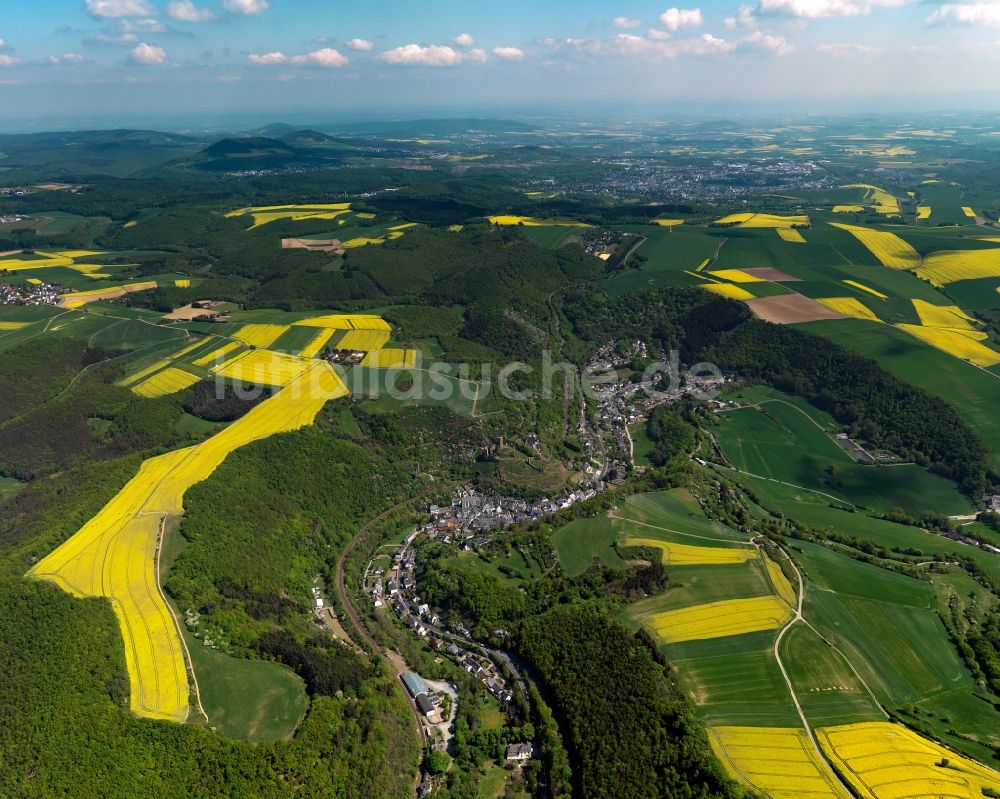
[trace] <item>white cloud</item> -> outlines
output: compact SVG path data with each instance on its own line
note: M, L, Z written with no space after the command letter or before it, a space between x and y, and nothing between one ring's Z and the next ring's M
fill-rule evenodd
M566 39L562 43L581 52L592 55L607 55L656 61L671 60L680 56L691 55L695 56L730 53L738 47L736 43L706 33L698 37L679 39L648 38L631 34L618 34L607 38Z
M453 39L453 43L459 47L470 48L476 44L476 41L474 37L468 33L461 33Z
M693 9L682 9L673 7L661 14L659 19L664 28L669 31L676 31L683 27L697 27L703 25L703 18L701 10L697 8Z
M333 48L324 48L309 53L294 55L287 55L279 51L261 54L249 54L248 59L251 63L262 65L294 64L299 65L307 64L327 68L340 68L349 63L349 59Z
M50 64L74 64L83 63L87 61L86 57L80 54L73 52L69 52L60 56L58 55L49 55L46 60Z
M270 53L258 54L250 54L247 59L252 63L264 65L273 64L283 64L288 62L289 57L279 51L275 51Z
M459 65L463 60L463 54L446 45L436 45L424 46L417 44L407 44L379 54L379 59L389 64L404 65L416 65L440 67Z
M167 54L165 50L155 45L141 42L131 52L130 57L133 63L144 65L161 65L166 63Z
M796 48L780 35L771 34L760 31L755 31L739 41L740 48L756 49L777 56L783 56L791 54Z
M750 28L755 27L756 23L753 7L746 5L742 5L735 16L728 17L724 19L724 25L729 28Z
M652 28L647 31L647 37L652 40L661 41L665 41L672 38L672 34L669 32L654 28Z
M612 24L616 27L624 29L630 29L638 27L642 24L640 19L619 16L613 19Z
M347 41L345 46L349 49L357 51L369 52L374 49L374 43L368 40L360 38L354 38L348 41Z
M167 13L172 19L185 22L197 23L208 21L215 19L215 14L209 9L203 9L199 8L190 0L174 0L167 5Z
M235 14L246 15L258 15L268 10L269 6L269 0L223 0L222 6L228 11Z
M102 18L116 18L134 16L151 16L156 12L147 0L85 0L85 11L93 17Z
M872 56L881 54L883 51L881 47L850 43L826 43L818 46L817 50L824 53L838 57L861 56Z
M759 15L785 16L800 19L814 19L868 15L877 7L898 7L904 5L908 0L762 0L756 10Z
M162 33L168 31L168 27L155 18L146 18L135 20L123 20L119 23L120 27L123 32L147 33Z
M339 68L344 66L349 63L349 59L334 48L324 48L307 54L292 57L292 63L308 63L327 68Z
M506 60L522 60L525 56L525 52L520 48L509 46L500 46L493 49L493 54L499 58Z
M19 63L19 59L9 55L4 54L0 54L0 67L5 66L11 66L15 65Z
M487 61L487 55L485 50L481 48L472 48L464 54L465 60L477 63L483 63Z
M947 4L943 5L925 20L928 25L943 25L948 24L993 27L1000 27L1000 2L987 2L974 4Z

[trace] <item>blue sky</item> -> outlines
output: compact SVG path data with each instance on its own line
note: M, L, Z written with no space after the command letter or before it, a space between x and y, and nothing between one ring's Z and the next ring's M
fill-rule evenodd
M710 0L679 5L643 0L511 0L490 4L466 0L12 0L3 0L0 29L0 121L35 117L130 118L144 114L197 115L233 112L355 114L365 110L584 106L613 102L653 104L688 101L756 103L797 102L820 112L825 106L881 108L886 97L896 105L945 106L956 96L975 98L975 91L996 91L1000 52L1000 0L945 2L894 0ZM998 109L996 93L982 95L982 103Z

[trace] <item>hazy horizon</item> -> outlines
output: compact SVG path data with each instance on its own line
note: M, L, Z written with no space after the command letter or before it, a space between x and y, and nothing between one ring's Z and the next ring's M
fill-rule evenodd
M234 114L257 121L297 116L321 119L391 115L401 117L468 115L505 116L538 113L599 116L643 113L651 117L696 111L709 116L762 113L810 114L960 110L1000 112L1000 93L990 87L1000 51L1000 2L948 3L895 0L716 0L679 6L645 0L532 3L513 0L498 13L477 5L440 0L416 7L393 0L331 4L309 0L54 0L40 14L36 4L9 0L0 29L0 128L42 130L33 122L58 121L57 127L122 127L146 120L203 120L211 126Z

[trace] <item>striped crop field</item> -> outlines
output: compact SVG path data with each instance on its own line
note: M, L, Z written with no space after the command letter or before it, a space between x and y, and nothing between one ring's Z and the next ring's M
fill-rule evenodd
M213 374L248 384L278 386L285 386L309 370L314 365L313 361L281 353L264 350L249 350L213 369Z
M390 337L390 332L382 330L350 330L334 345L336 349L362 351L368 352L381 349L388 341Z
M978 250L940 251L926 256L921 264L914 267L914 272L919 277L938 287L963 280L1000 277L1000 248Z
M494 215L486 218L493 224L503 226L511 226L522 225L527 227L542 226L575 227L585 228L593 226L586 223L575 220L567 219L542 219L528 216L508 215Z
M264 348L269 347L288 330L288 326L271 324L245 324L232 337L248 346Z
M797 607L797 595L795 589L788 578L781 569L780 565L765 555L765 565L768 576L778 596L790 606Z
M208 366L223 362L228 354L242 347L238 342L230 342L211 351L205 355L195 360L194 363L197 366Z
M852 297L841 297L837 298L818 298L816 302L835 312L849 317L877 322L881 321L878 316L859 300Z
M388 323L379 316L368 314L333 314L309 318L295 322L294 325L301 326L327 328L337 330L382 330L387 331L391 329Z
M885 266L895 269L914 269L921 265L921 257L912 246L893 233L880 231L865 227L840 223L829 223L833 226L851 233Z
M624 545L630 547L647 547L660 550L662 562L667 565L691 565L740 564L756 558L757 554L755 548L751 547L732 548L695 546L663 541L664 540L630 535L625 538Z
M762 213L743 212L728 215L715 221L713 225L730 225L743 228L791 228L795 226L807 226L811 223L808 215L779 215Z
M398 348L388 348L384 349L369 351L361 362L361 366L365 367L386 369L399 368L414 368L416 361L416 350L410 350Z
M946 797L950 798L975 799L1000 794L1000 773L955 753L901 725L887 722L868 722L817 729L817 737L824 754L859 796L865 799L889 799Z
M179 392L200 381L201 377L176 367L168 367L137 384L132 387L132 391L141 397L150 398L165 396Z
M850 799L808 738L805 730L793 728L755 727L719 727L708 728L710 743L714 752L734 778L774 799Z
M649 621L656 635L666 643L674 643L724 637L779 628L792 617L789 606L774 595L741 599L725 600L658 613Z
M137 474L93 519L30 570L30 576L51 581L77 597L108 597L124 638L126 664L131 686L130 705L133 712L144 717L182 722L187 719L189 707L188 679L181 638L171 612L160 591L156 566L156 555L162 522L167 516L182 513L185 490L210 476L232 451L252 441L308 425L328 400L347 395L347 388L328 364L317 364L290 385L211 438L199 444L144 461Z
M728 283L701 284L701 288L731 299L739 301L743 301L753 299L754 295L739 286Z
M776 231L779 236L783 241L791 243L806 243L806 240L800 231L800 230L793 228L777 228Z
M841 282L847 285L872 295L881 299L888 299L887 295L861 283L850 279L846 279Z
M336 331L330 327L325 329L320 329L307 345L299 352L300 357L307 358L314 358L323 350Z
M956 357L982 367L989 367L1000 363L1000 353L981 343L974 336L958 331L934 328L909 324L899 324L897 327L935 347Z
M766 282L761 278L738 269L721 269L708 272L707 275L736 283L745 283Z

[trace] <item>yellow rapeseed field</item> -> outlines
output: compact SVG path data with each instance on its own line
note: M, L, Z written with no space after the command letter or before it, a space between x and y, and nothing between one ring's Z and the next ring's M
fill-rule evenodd
M121 384L127 386L137 382L142 379L152 374L169 366L172 361L169 359L163 359L127 377L121 381Z
M246 324L234 333L233 337L249 346L265 348L271 345L288 330L289 326L272 324Z
M343 241L340 246L346 249L351 249L374 245L382 245L386 240L382 238L359 237Z
M930 218L933 209L929 206L918 206L916 210L916 219L920 220Z
M742 301L754 298L754 295L748 291L738 286L727 283L713 283L701 285L701 287L712 292L731 299Z
M696 269L695 272L700 272L704 270L709 264L711 259L704 259Z
M623 542L627 547L647 547L661 550L662 563L676 566L690 565L740 564L757 557L756 550L751 547L729 548L695 546L670 542L645 537L628 535Z
M1000 277L1000 247L980 250L938 251L925 257L923 263L914 270L916 275L938 287L958 281L985 278Z
M184 494L189 487L208 478L232 451L250 442L310 424L327 400L347 395L347 388L327 363L316 364L309 372L214 436L197 445L146 460L135 477L88 523L30 570L31 576L49 580L78 597L106 597L111 600L125 643L126 664L131 684L130 708L139 716L182 722L187 718L189 700L187 675L181 640L174 619L159 590L156 555L161 523L169 515L181 513Z
M837 298L819 298L815 301L833 311L849 317L877 322L882 320L858 299L851 297L839 297Z
M791 228L795 226L808 226L811 221L807 215L780 215L761 213L744 212L729 215L717 220L712 224L719 225L733 225L743 228Z
M26 322L0 321L0 331L8 332L18 330L27 326L30 323Z
M313 361L286 354L264 350L250 350L239 355L212 370L214 374L248 384L278 386L285 386L306 372L314 365Z
M655 224L664 227L671 227L685 224L683 219L656 219L652 221Z
M806 243L806 240L798 229L792 228L777 228L776 232L782 240L792 243Z
M920 256L912 246L893 233L875 230L865 227L841 223L829 223L833 226L849 232L868 248L883 265L896 269L913 269L919 266L921 262Z
M334 203L326 204L290 205L247 207L235 210L226 214L227 218L242 216L248 214L252 216L254 224L248 229L250 230L280 219L290 219L294 221L313 218L318 219L334 219L349 212L350 203Z
M361 362L361 366L365 367L386 369L399 368L411 368L415 366L416 360L416 350L409 350L397 348L388 348L368 352Z
M780 565L765 554L764 556L765 566L771 582L778 596L790 606L794 608L797 607L797 596L796 591L788 578L781 569Z
M65 307L74 308L81 307L88 303L103 300L115 299L129 293L157 288L157 283L153 281L144 281L135 283L84 291L68 292L61 296L59 303Z
M854 280L847 279L842 281L845 284L882 299L888 299L887 295L883 293Z
M953 752L901 725L888 722L865 722L816 730L817 739L825 755L858 795L867 799L938 798L983 799L985 788L1000 793L1000 773ZM945 760L948 767L940 765Z
M464 229L464 225L458 224L453 224L448 227L449 232L460 232Z
M146 398L152 398L169 395L183 390L198 382L201 378L197 375L175 367L169 367L133 386L131 391L140 396Z
M719 278L736 283L753 283L766 282L761 278L737 269L722 269L709 272L707 274L713 277Z
M789 607L775 595L741 599L725 600L659 613L653 616L650 621L655 633L664 641L668 643L724 637L778 628L791 618L792 613Z
M182 288L191 288L191 279L177 279L174 281L175 287Z
M307 358L314 358L323 350L336 331L333 328L319 329L319 331L313 338L299 353L300 357Z
M368 314L333 314L299 320L293 324L297 326L318 327L339 330L383 330L387 331L391 329L388 323L379 316Z
M389 331L379 330L350 330L334 345L336 349L343 350L371 351L380 349L388 342L390 335Z
M709 740L714 752L733 777L774 799L849 799L828 766L819 755L803 729L759 727L720 727L708 727Z
M964 205L961 209L965 216L972 218L976 218L976 212L972 208Z
M505 226L517 225L532 226L549 226L572 227L592 227L588 224L574 220L562 219L541 219L527 216L507 215L495 215L487 217L489 221L493 224Z
M919 299L911 299L912 303L923 326L954 330L967 333L973 333L978 340L982 340L988 337L985 333L981 333L970 323L976 320L956 305L944 306L935 305Z
M848 184L841 187L844 188L852 188L863 189L867 192L866 198L870 203L874 211L881 214L888 215L894 215L899 214L899 209L898 202L894 195L879 187L868 184Z
M897 327L914 336L954 356L982 367L989 367L1000 363L1000 352L992 349L981 343L973 336L954 330L946 330L910 324L898 324Z
M833 206L832 211L836 213L860 213L865 211L865 206L859 205L843 204Z
M230 342L222 346L193 361L196 366L207 366L222 362L225 357L233 351L242 347L238 342Z

